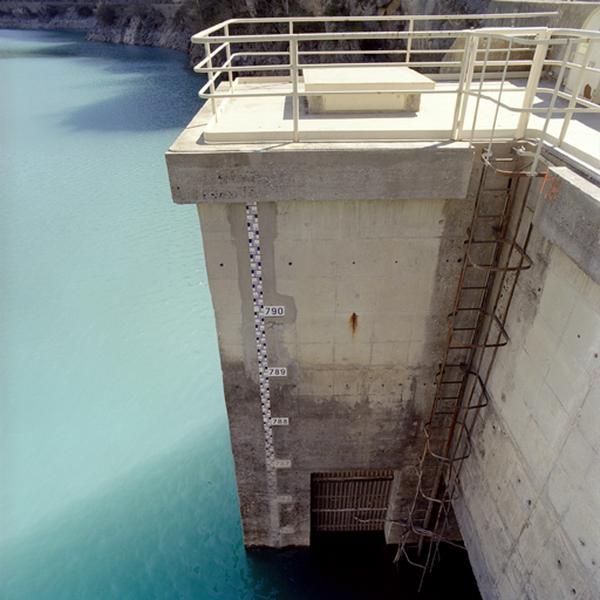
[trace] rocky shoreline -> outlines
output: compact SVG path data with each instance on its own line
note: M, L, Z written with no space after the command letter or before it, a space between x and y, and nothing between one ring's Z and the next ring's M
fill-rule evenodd
M314 0L231 0L227 3L214 0L165 0L161 3L138 0L118 3L111 0L92 1L82 0L56 0L44 3L34 0L0 0L0 28L72 30L87 32L87 39L96 41L167 48L189 53L192 61L203 51L199 48L191 48L190 38L192 34L206 27L234 16L245 17L265 16L284 17L292 15L354 15L419 14L477 12L487 8L492 0L428 0L426 5L419 0L326 0L318 2Z
M166 48L189 53L191 30L187 30L167 15L156 10L152 6L138 7L120 13L116 10L106 18L110 18L111 23L102 23L97 13L97 5L87 4L65 6L60 4L53 5L53 10L43 9L36 10L38 3L0 1L0 28L16 29L66 30L87 32L87 40L123 44Z
M94 41L165 48L187 53L193 65L203 53L203 48L190 44L192 34L216 23L234 17L253 17L260 16L287 17L291 15L349 15L430 14L500 13L509 11L524 12L535 10L559 10L559 16L551 21L568 26L579 26L593 7L578 4L571 7L567 4L522 2L505 4L500 0L391 0L232 0L225 2L214 0L162 0L162 4L144 0L115 1L111 0L55 0L49 3L36 0L0 0L0 28L23 29L67 30L87 32L87 39ZM543 19L538 23L529 22L528 24L552 24Z

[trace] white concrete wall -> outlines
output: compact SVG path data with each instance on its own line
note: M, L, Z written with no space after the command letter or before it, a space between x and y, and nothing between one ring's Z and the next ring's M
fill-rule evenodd
M507 326L512 342L499 353L489 387L494 400L480 423L476 441L476 451L465 465L462 480L463 496L455 508L484 600L503 599L556 600L566 598L597 600L600 596L600 288L557 247L537 236L532 247L536 255L536 268L521 278Z

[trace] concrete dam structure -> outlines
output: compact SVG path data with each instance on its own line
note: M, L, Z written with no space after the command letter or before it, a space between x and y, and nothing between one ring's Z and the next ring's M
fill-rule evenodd
M596 25L600 12L590 10L578 29L547 28L549 13L424 17L360 17L228 20L193 37L206 51L196 70L208 76L199 94L207 101L166 154L174 202L197 205L216 324L246 547L308 546L318 533L380 531L397 549L397 560L406 560L428 575L444 542L466 547L483 599L600 598L600 105L600 34Z

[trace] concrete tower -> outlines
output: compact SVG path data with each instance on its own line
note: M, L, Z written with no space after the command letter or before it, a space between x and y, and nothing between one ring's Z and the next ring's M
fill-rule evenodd
M431 550L441 538L464 539L484 598L593 598L600 588L600 267L600 109L580 94L590 68L588 48L600 48L600 34L533 27L545 14L476 20L499 27L510 23L523 29L444 30L448 17L372 19L362 30L350 19L335 28L316 19L283 20L275 34L260 20L232 20L204 31L193 40L205 45L205 58L196 69L209 75L200 95L209 99L166 154L174 202L197 204L215 317L246 546L306 546L318 532L382 530L387 540L429 567Z

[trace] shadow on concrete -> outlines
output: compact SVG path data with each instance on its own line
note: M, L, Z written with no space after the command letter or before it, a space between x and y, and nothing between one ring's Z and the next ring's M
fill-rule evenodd
M418 112L402 111L360 112L337 112L318 113L314 114L309 112L307 97L301 97L300 102L300 112L299 116L300 120L317 120L321 119L334 120L354 119L357 118L366 119L397 118L418 118ZM291 96L286 96L284 103L282 119L289 121L293 119L293 101Z

